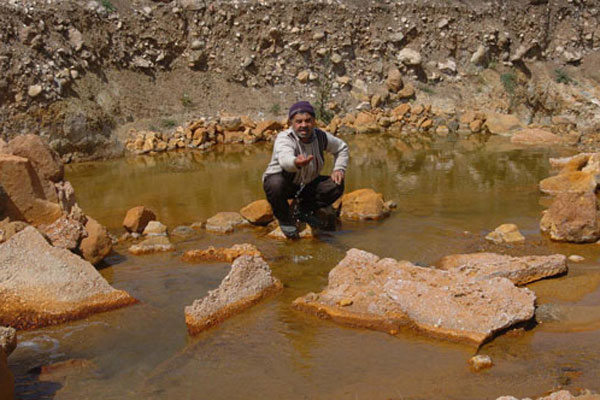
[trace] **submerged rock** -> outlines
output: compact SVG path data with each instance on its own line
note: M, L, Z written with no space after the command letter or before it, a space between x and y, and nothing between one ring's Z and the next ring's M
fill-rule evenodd
M230 272L223 280L218 288L209 292L206 297L194 301L192 305L185 307L185 318L189 333L193 335L218 324L230 317L250 307L266 297L284 289L281 282L271 275L271 271L267 263L259 256L242 255L233 262Z
M456 254L443 257L437 264L438 268L455 273L460 273L472 278L481 279L489 279L495 277L503 277L508 279L517 285L523 285L541 279L565 273L568 269L565 256L558 254L547 256L532 256L516 257L492 253L474 253L470 254Z
M525 238L519 230L517 225L513 224L502 224L484 238L488 240L493 242L497 244L504 243L515 243L524 242Z
M129 232L133 232L142 233L147 224L151 221L156 220L156 216L153 211L143 206L137 206L128 210L124 219L123 223L123 227Z
M469 359L469 363L474 371L479 371L483 369L489 368L493 366L493 362L490 356L484 355L477 355Z
M314 233L310 225L307 224L299 229L298 237L301 239L310 239L315 237ZM267 236L274 239L285 240L289 240L282 231L278 225L274 230L270 232Z
M0 312L0 325L7 325L20 329L39 327L82 318L90 314L109 310L135 303L137 301L124 291L113 289L91 264L78 256L66 250L50 246L38 231L32 227L28 227L0 246L0 296L4 302Z
M229 233L233 232L235 228L239 226L243 226L248 224L247 220L238 212L220 212L210 218L206 222L205 229L210 232L221 233Z
M260 251L252 244L245 243L243 244L236 244L229 248L216 248L212 246L205 250L192 250L186 251L182 257L182 261L193 262L206 261L227 262L231 262L242 255L257 256L261 256Z
M240 214L247 220L252 224L261 225L266 225L273 221L274 217L272 209L270 205L267 200L258 200L249 204L240 210Z
M137 244L130 246L128 250L131 253L135 255L142 255L155 253L160 252L167 252L174 251L175 247L166 236L152 236Z
M383 195L369 188L364 188L353 191L342 196L341 201L341 217L346 219L355 220L377 220L388 216L390 212L390 208L383 199Z
M330 271L328 286L320 294L310 293L295 300L293 304L295 308L326 318L330 318L337 322L395 333L402 327L411 327L432 336L480 345L498 332L520 322L531 320L534 314L535 294L528 289L518 288L507 279L497 277L484 280L475 279L459 273L415 266L407 261L397 261L390 258L380 259L376 255L352 248L340 263Z

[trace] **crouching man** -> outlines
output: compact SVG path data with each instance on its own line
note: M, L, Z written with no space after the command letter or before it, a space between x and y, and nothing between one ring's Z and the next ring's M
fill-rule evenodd
M349 158L348 145L342 140L316 127L314 107L308 101L301 101L291 106L288 113L290 128L279 133L276 138L271 159L263 176L263 188L283 233L289 238L298 238L298 232L296 216L291 213L288 199L297 198L297 216L299 220L318 227L318 218L314 215L317 209L330 205L343 194L345 173ZM324 162L324 151L334 154L333 171L330 176L320 175Z

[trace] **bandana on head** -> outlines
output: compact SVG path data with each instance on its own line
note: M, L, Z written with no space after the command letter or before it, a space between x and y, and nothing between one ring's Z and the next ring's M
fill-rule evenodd
M294 104L290 107L288 115L289 119L292 119L294 115L298 114L299 113L308 113L314 117L315 117L315 112L313 106L307 101L301 101Z

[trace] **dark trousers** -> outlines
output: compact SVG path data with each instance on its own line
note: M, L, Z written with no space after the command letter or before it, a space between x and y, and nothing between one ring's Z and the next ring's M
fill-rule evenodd
M268 201L271 205L275 217L279 220L280 224L289 225L293 225L295 222L291 212L288 199L294 199L301 186L293 184L293 175L284 173L278 173L266 176L263 183L263 187ZM337 200L344 193L344 183L339 185L333 182L330 177L321 175L316 178L305 186L298 196L299 203L298 205L300 212L313 212L320 208L328 206Z

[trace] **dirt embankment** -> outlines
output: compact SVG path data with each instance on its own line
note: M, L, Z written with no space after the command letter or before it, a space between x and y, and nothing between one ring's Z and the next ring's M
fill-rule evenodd
M0 4L0 131L5 140L19 134L33 132L43 135L66 160L117 155L122 149L124 127L133 125L165 129L199 116L242 113L257 116L282 116L290 102L303 98L320 101L339 111L351 111L362 102L373 104L373 95L378 95L377 107L391 107L404 100L387 90L384 83L391 67L399 68L403 81L416 87L416 102L427 102L448 113L484 108L515 113L527 122L548 123L553 115L568 118L584 135L599 132L600 93L597 51L600 47L600 7L592 0L464 1L387 1L383 2L335 1L292 2L175 0L171 1L127 0L70 1L12 0Z

